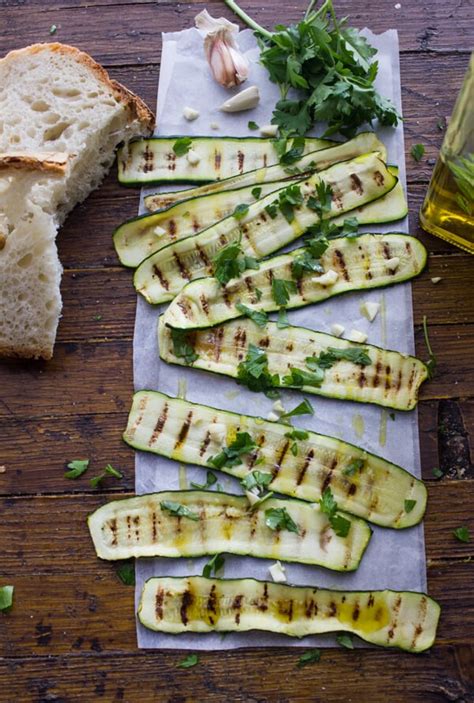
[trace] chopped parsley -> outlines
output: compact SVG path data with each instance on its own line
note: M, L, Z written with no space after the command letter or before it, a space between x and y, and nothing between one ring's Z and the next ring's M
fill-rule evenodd
M119 479L123 478L123 474L112 466L110 463L105 468L103 472L97 476L90 479L90 483L93 488L95 488L99 486L103 480L109 476Z
M320 219L323 219L324 215L331 210L333 191L331 186L322 180L320 180L316 185L316 195L310 196L307 202L307 207L317 213Z
M469 530L466 526L462 526L457 528L453 531L453 534L459 542L460 541L466 543L470 542L471 539Z
M267 489L272 480L272 474L268 472L264 472L257 470L253 470L246 475L240 482L243 488L247 491L251 491L254 489L258 489L259 493Z
M336 638L337 641L339 645L347 649L354 649L353 639L352 639L351 635L347 634L339 634Z
M285 433L285 437L289 439L293 440L290 446L290 450L293 456L298 456L299 448L298 450L298 445L297 440L304 440L308 439L309 435L307 431L295 429L290 432Z
M404 501L404 505L405 511L407 513L411 513L415 506L417 501L415 500L408 499Z
M135 585L135 568L133 560L128 560L117 563L115 569L116 573L121 582L125 585Z
M245 360L239 362L237 373L237 383L247 386L251 390L255 392L262 392L266 393L268 397L275 397L276 394L274 389L280 386L280 378L278 374L271 374L268 369L268 359L264 350L250 343Z
M204 484L199 484L191 481L191 486L196 489L202 490L206 490L213 486L213 485L217 483L217 478L212 471L208 470L207 472L206 481Z
M275 531L286 530L295 533L299 533L299 529L297 525L293 520L285 508L271 508L265 511L265 523L271 530Z
M444 476L444 472L439 467L435 467L432 471L434 477L437 478L441 478Z
M6 612L10 610L13 604L14 586L10 585L0 586L0 611Z
M343 538L347 536L350 530L351 522L341 515L337 513L338 507L330 488L328 486L323 493L319 501L321 512L327 515L331 526L337 536L343 537Z
M263 295L263 293L260 289L256 288L254 290L255 296L258 302L260 301Z
M180 662L176 665L180 668L189 668L193 667L199 663L199 658L197 654L189 654Z
M274 141L281 143L277 149L280 153L280 157L279 161L282 166L289 166L300 160L304 153L305 149L305 139L302 135L292 138L291 145L287 150L287 142L286 138Z
M307 665L319 662L321 657L321 651L318 649L313 649L307 651L300 656L298 662L297 667L301 668Z
M242 250L240 239L222 248L216 255L213 260L213 274L222 285L226 285L231 278L238 278L246 269L258 269L259 265L256 259L245 255Z
M67 464L67 468L71 470L65 472L64 477L70 479L76 479L83 475L87 470L90 463L90 459L86 459L82 460L73 460Z
M251 191L252 196L257 200L260 198L262 191L262 187L258 186L260 187L254 187Z
M182 156L188 153L191 148L192 144L192 139L188 137L181 137L176 140L173 145L172 148L176 156Z
M218 454L209 458L207 463L217 469L221 469L225 467L233 467L242 464L242 456L255 450L258 447L248 432L238 432L234 441L226 447Z
M364 466L365 461L362 459L356 459L351 462L348 465L342 472L344 476L351 476L362 469Z
M217 572L223 568L225 564L225 558L220 554L215 554L205 565L203 569L202 574L205 578L210 578L213 574L217 576Z
M272 295L273 299L278 306L283 307L287 304L290 298L290 295L297 292L297 287L295 282L290 280L272 278Z
M236 220L240 220L244 218L248 213L249 209L249 205L248 205L244 203L239 203L235 208L232 214L232 215Z
M411 155L417 163L418 162L419 162L423 156L425 152L425 148L423 144L417 143L419 144L414 144L411 149Z
M259 125L254 121L250 120L252 121L248 121L248 129L252 131L255 131L259 129Z
M302 205L304 199L299 184L293 184L279 192L278 201L278 207L285 218L290 224L294 219L294 210Z
M305 386L319 387L324 380L324 371L316 366L314 371L308 371L298 368L290 367L289 371L289 375L284 376L282 380L283 385L295 387L299 388Z
M190 341L190 336L188 331L186 330L174 328L170 328L174 355L178 358L182 358L188 366L189 365L193 364L199 357Z
M236 309L243 315L249 318L258 326L262 328L266 326L268 322L268 318L267 314L263 311L255 310L239 302L236 305Z
M274 219L277 217L278 213L278 208L277 201L272 202L274 203L269 203L265 208L266 213L272 218L270 219Z
M304 415L308 414L312 415L314 414L314 410L310 402L305 398L303 401L290 411L282 414L280 420L286 420L292 417ZM308 436L306 432L299 430L295 430L295 432L302 432L306 435L305 439Z
M160 504L161 509L167 511L171 514L178 517L184 517L194 521L199 521L199 514L191 511L188 507L184 505L177 502L171 501L161 501Z
M287 314L286 308L282 306L279 310L278 314L277 323L277 328L280 329L285 329L290 326L289 320Z
M340 360L345 360L361 366L367 366L371 364L371 359L366 349L359 347L338 348L328 347L327 351L324 351L320 353L319 357L307 357L307 364L309 363L309 359L316 358L318 366L324 369L329 369Z

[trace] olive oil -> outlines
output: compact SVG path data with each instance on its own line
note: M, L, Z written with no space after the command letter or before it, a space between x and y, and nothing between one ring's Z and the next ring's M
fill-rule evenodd
M441 153L436 164L425 201L420 214L420 220L423 228L432 234L436 235L474 254L474 202L468 200L463 193L458 180L455 178L450 160Z

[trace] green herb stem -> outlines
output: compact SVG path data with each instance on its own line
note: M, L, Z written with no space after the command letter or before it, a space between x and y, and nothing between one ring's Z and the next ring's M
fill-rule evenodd
M251 28L263 36L268 39L272 39L272 33L264 28L254 20L245 12L244 12L234 0L224 0L225 4L244 22Z

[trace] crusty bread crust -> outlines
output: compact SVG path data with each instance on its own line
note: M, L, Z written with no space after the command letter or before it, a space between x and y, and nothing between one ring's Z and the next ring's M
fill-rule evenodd
M31 153L16 153L0 154L0 169L15 169L36 170L51 173L62 174L66 172L69 155L61 152L39 152L35 154Z
M24 345L22 346L17 344L14 346L0 345L0 358L5 359L42 359L47 361L53 358L53 350L48 346L41 347L39 346Z
M154 114L140 98L117 81L111 79L107 71L88 54L72 46L56 42L52 43L37 43L18 50L13 50L0 59L0 63L14 61L21 57L22 54L34 54L46 51L71 55L79 63L86 65L91 71L95 73L99 80L109 87L119 101L123 103L133 118L138 120L142 124L144 131L152 134L155 122L155 118Z

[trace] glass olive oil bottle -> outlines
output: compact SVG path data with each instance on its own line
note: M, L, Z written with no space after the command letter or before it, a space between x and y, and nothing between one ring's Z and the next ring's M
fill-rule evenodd
M421 225L425 230L446 240L474 254L474 54L472 54L464 82L448 125L445 137L420 214Z

